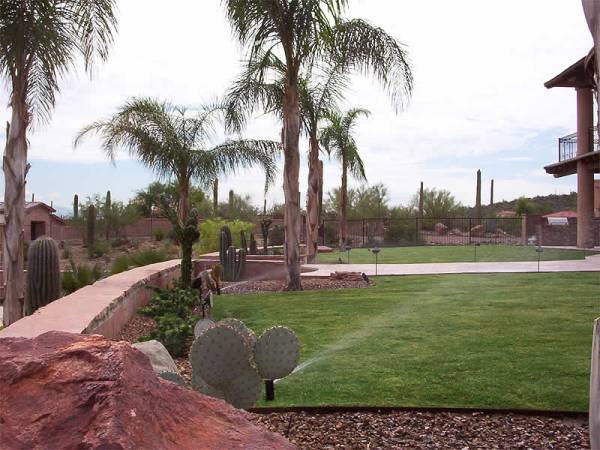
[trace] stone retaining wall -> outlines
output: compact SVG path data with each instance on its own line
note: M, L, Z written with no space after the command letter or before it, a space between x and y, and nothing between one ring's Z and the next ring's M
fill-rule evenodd
M147 304L153 294L146 286L168 287L180 275L180 260L174 260L137 268L106 278L55 301L0 331L0 338L9 337L35 337L45 332L55 330L75 333L100 334L108 338L115 338L139 308Z

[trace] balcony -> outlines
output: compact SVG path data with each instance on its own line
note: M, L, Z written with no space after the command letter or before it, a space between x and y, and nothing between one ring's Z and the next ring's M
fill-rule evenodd
M589 137L591 151L577 157L577 134L572 134L559 139L559 147L558 162L545 167L546 173L551 174L556 178L572 175L577 173L577 167L579 163L583 163L594 171L594 173L600 173L600 144L597 133L596 126L590 130Z
M577 154L577 132L564 137L559 138L559 162L570 160L576 158ZM599 151L600 149L600 143L598 139L598 135L596 127L590 129L589 140L590 138L590 147L592 152Z

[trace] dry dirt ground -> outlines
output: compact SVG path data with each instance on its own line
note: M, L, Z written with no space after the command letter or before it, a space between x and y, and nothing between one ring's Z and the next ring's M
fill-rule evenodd
M82 264L86 264L90 266L99 265L103 272L110 272L111 266L115 259L123 255L134 253L145 250L155 250L166 249L175 259L177 256L177 247L171 245L165 240L160 242L147 238L133 239L124 241L123 244L114 247L111 245L108 252L104 255L96 258L89 258L88 253L88 249L80 243L76 244L65 243L60 250L59 254L61 259L60 260L61 270L71 270L70 258L72 258L77 265Z

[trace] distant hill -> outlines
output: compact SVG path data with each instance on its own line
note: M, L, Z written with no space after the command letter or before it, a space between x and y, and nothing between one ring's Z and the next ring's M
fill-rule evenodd
M576 211L577 197L577 192L571 192L571 194L539 196L528 198L536 214L544 214L561 211L570 210ZM493 207L485 204L482 208L482 214L485 216L494 215L502 211L515 211L517 199L510 201L504 201L495 203Z

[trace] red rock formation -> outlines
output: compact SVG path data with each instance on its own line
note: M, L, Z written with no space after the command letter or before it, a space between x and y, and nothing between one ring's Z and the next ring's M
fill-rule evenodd
M256 449L289 449L294 447L280 436L263 430L249 423L245 412L234 409L220 400L210 398L158 378L154 372L147 357L124 342L114 342L99 336L89 336L50 331L34 339L14 338L0 339L0 448L7 449Z

